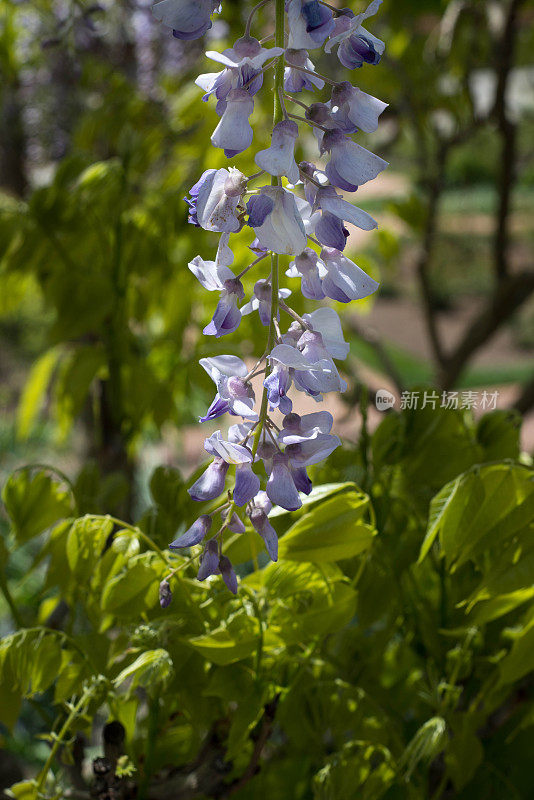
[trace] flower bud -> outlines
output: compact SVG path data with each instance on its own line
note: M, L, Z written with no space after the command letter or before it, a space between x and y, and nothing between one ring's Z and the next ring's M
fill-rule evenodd
M170 604L172 600L172 593L169 584L167 580L162 580L159 586L159 600L161 608L163 609L167 608Z

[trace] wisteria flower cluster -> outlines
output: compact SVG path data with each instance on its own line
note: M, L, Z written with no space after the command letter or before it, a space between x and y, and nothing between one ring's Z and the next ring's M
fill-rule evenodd
M201 422L214 420L227 414L237 419L224 436L219 429L204 441L212 462L188 491L193 501L210 504L222 496L221 504L202 516L169 547L174 550L203 544L198 579L220 574L230 591L237 592L237 575L223 549L223 532L245 533L245 525L238 511L243 509L274 562L278 558L278 539L268 515L274 504L293 512L302 505L301 494L309 495L313 487L306 468L325 459L341 442L331 431L334 417L327 411L301 415L295 410L291 387L321 402L323 394L347 388L335 362L345 359L349 351L336 310L324 305L301 317L285 302L292 292L280 286L279 255L292 256L286 276L299 279L303 296L313 300L331 299L344 303L365 298L376 290L379 285L344 254L349 233L346 222L368 231L378 226L373 218L341 196L376 178L388 163L353 140L354 133L375 131L386 104L346 81L338 82L318 73L308 52L322 48L327 54L336 50L340 63L350 70L379 62L385 45L363 26L378 9L382 0L375 0L360 14L315 0L262 0L250 13L243 36L222 53L207 51L207 57L223 69L199 76L196 82L208 102L213 96L218 122L210 139L214 147L221 148L230 161L252 145L254 133L249 121L267 72L274 69L274 119L270 146L254 155L259 172L246 176L231 162L227 168L206 170L187 196L190 223L221 235L214 261L197 256L188 266L206 290L219 294L215 310L203 334L219 338L237 331L244 314L256 314L266 330L266 352L250 367L235 354L203 358L200 363L216 385L216 393ZM211 26L212 13L221 9L217 0L161 0L152 7L156 18L171 28L175 37L188 40L202 36ZM324 168L295 158L300 124L312 128ZM229 237L248 227L251 231L252 263L237 271ZM260 43L250 32L257 9L273 4L276 31ZM246 303L242 278L251 269L259 271L266 258L271 268L255 282L252 296ZM330 86L330 99L305 102L294 95L321 91ZM264 385L257 404L251 380L260 374ZM233 476L233 490L226 490L229 470ZM259 461L263 466L267 482L263 490ZM281 311L289 318L287 328L281 321Z

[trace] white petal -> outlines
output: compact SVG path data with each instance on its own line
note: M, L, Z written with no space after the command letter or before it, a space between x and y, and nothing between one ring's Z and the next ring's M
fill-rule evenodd
M352 184L359 186L377 177L379 173L388 166L388 162L353 141L348 141L334 147L332 153L332 161L339 174Z
M219 52L215 51L206 51L206 57L217 62L222 64L228 67L235 68L239 65L239 61L234 58L230 57L224 53Z
M310 362L306 359L302 353L297 349L285 344L280 344L275 346L268 357L269 359L278 361L288 367L299 370L309 370L311 366Z
M368 213L345 200L340 197L321 197L320 202L322 209L331 213L340 219L349 222L362 229L368 231L378 227L377 223Z
M188 265L189 268L205 289L209 291L220 291L224 288L223 281L235 277L231 271L227 268L218 268L215 262L211 261L204 261L200 256L196 256ZM222 269L226 269L229 274L223 277L224 273L219 272Z
M245 377L248 372L246 365L241 359L233 355L222 355L214 357L200 359L199 363L217 384L221 375L232 376Z
M215 72L213 73L207 73L199 75L194 83L206 92L211 91L213 85L222 72Z
M311 324L313 328L319 332L322 336L324 345L332 357L341 360L345 359L349 353L350 347L348 343L344 341L341 323L338 314L334 309L327 307L322 307L310 313L304 315L304 319Z
M233 263L234 255L228 243L230 234L228 233L223 233L220 238L215 263L219 266L228 266Z

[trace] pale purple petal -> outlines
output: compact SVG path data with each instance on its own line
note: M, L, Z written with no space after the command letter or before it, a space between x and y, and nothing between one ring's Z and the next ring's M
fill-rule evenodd
M229 591L236 595L238 590L237 577L230 561L226 556L221 556L218 564L221 575Z
M290 472L288 465L288 460L285 455L277 453L273 458L273 467L267 483L266 493L273 504L279 505L287 510L295 510L301 507L302 503Z
M227 105L223 115L211 138L212 144L225 150L226 157L231 157L246 150L251 144L253 139L253 132L249 119L254 107L254 100L244 89L233 89L226 98Z
M228 465L222 458L216 458L208 467L200 477L187 491L193 500L200 502L216 499L224 490L226 473L228 469Z
M260 489L260 479L253 471L249 462L244 464L239 464L236 468L236 475L235 486L233 494L233 499L237 506L243 506L248 502L253 499Z
M275 562L278 560L278 537L275 530L269 521L264 510L256 506L250 513L250 519L254 528L263 539L268 553L272 561Z
M202 554L199 570L196 578L200 581L206 580L209 576L219 574L219 549L217 541L215 539L211 539L207 544Z
M205 537L209 531L212 525L212 518L208 515L203 515L198 518L188 530L169 545L169 549L179 549L194 546L200 543Z

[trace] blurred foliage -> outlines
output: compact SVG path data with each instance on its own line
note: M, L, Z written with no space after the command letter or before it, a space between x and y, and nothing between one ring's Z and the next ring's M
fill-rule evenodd
M184 557L157 549L195 518L195 509L184 498L185 488L178 470L158 468L151 481L152 506L134 525L88 510L84 475L73 484L51 470L22 469L7 481L2 494L11 530L1 557L9 575L11 561L27 554L27 576L9 598L19 629L0 643L2 711L6 746L36 730L51 731L63 765L80 734L89 742L112 719L125 728L124 752L131 767L121 786L126 793L130 782L148 787L146 797L179 796L188 784L196 787L190 796L280 797L349 800L356 795L367 798L529 798L534 790L529 752L534 714L531 686L534 667L532 543L534 520L534 471L518 457L519 417L497 410L474 423L468 411L426 409L389 414L373 434L368 433L314 473L317 487L297 513L274 508L272 520L280 537L280 562L267 565L262 541L255 533L229 534L225 548L242 575L238 597L231 597L218 577L200 585L194 578L199 547ZM73 775L67 765L49 773L42 765L36 777L12 788L16 798L61 797ZM174 599L164 612L158 604L158 584L168 574Z
M12 790L17 798L62 797L75 780L77 733L86 739L89 758L99 752L103 724L115 719L125 728L121 791L148 798L195 796L327 800L531 799L534 790L531 768L533 636L532 546L534 485L530 461L519 453L519 419L512 412L498 411L475 422L466 411L428 409L388 414L374 433L364 425L358 444L348 444L314 473L315 490L298 513L273 510L282 560L268 566L261 539L251 531L227 538L226 551L240 569L240 594L231 598L218 578L202 586L194 580L196 560L162 551L196 516L181 473L163 465L150 478L148 504L139 501L138 457L145 445L193 422L213 390L197 359L219 351L249 356L263 351L265 333L251 316L243 320L238 338L211 341L199 335L214 307L186 266L198 252L209 258L216 250L217 237L187 226L183 196L205 168L224 166L223 155L207 146L216 115L192 84L198 72L212 69L202 58L203 42L180 44L151 22L149 8L126 0L105 4L3 1L0 26L1 183L0 214L0 335L17 367L2 364L2 401L17 423L0 429L3 450L28 463L40 443L79 457L64 471L36 466L17 469L4 484L0 571L2 614L0 709L3 749L25 761L25 779ZM499 61L499 21L507 2L385 0L375 30L387 43L387 56L378 69L360 69L355 77L361 88L391 102L381 132L368 141L410 179L406 194L361 203L379 216L386 207L396 224L381 230L358 260L396 294L415 291L401 269L424 239L438 156L444 141L458 137L441 174L440 209L449 214L492 213L496 202L501 146L493 117L475 130L474 84ZM477 239L468 227L463 237L441 230L429 263L433 309L451 306L460 294L488 294L492 284L490 237ZM520 98L516 211L532 211L532 112ZM469 387L530 380L530 364L473 367L468 360L456 385ZM383 349L406 386L432 383L437 366L386 341ZM355 332L347 369L366 408L358 374L362 363L387 374L381 352ZM226 2L224 18L213 27L218 49L241 33L246 5ZM514 64L531 67L533 27L521 24ZM254 118L259 148L268 142L270 111L257 103ZM175 568L170 609L158 607L158 583ZM244 268L251 258L245 239L236 245L236 266ZM254 173L252 152L238 159L243 172ZM315 140L309 136L301 155L315 154Z

